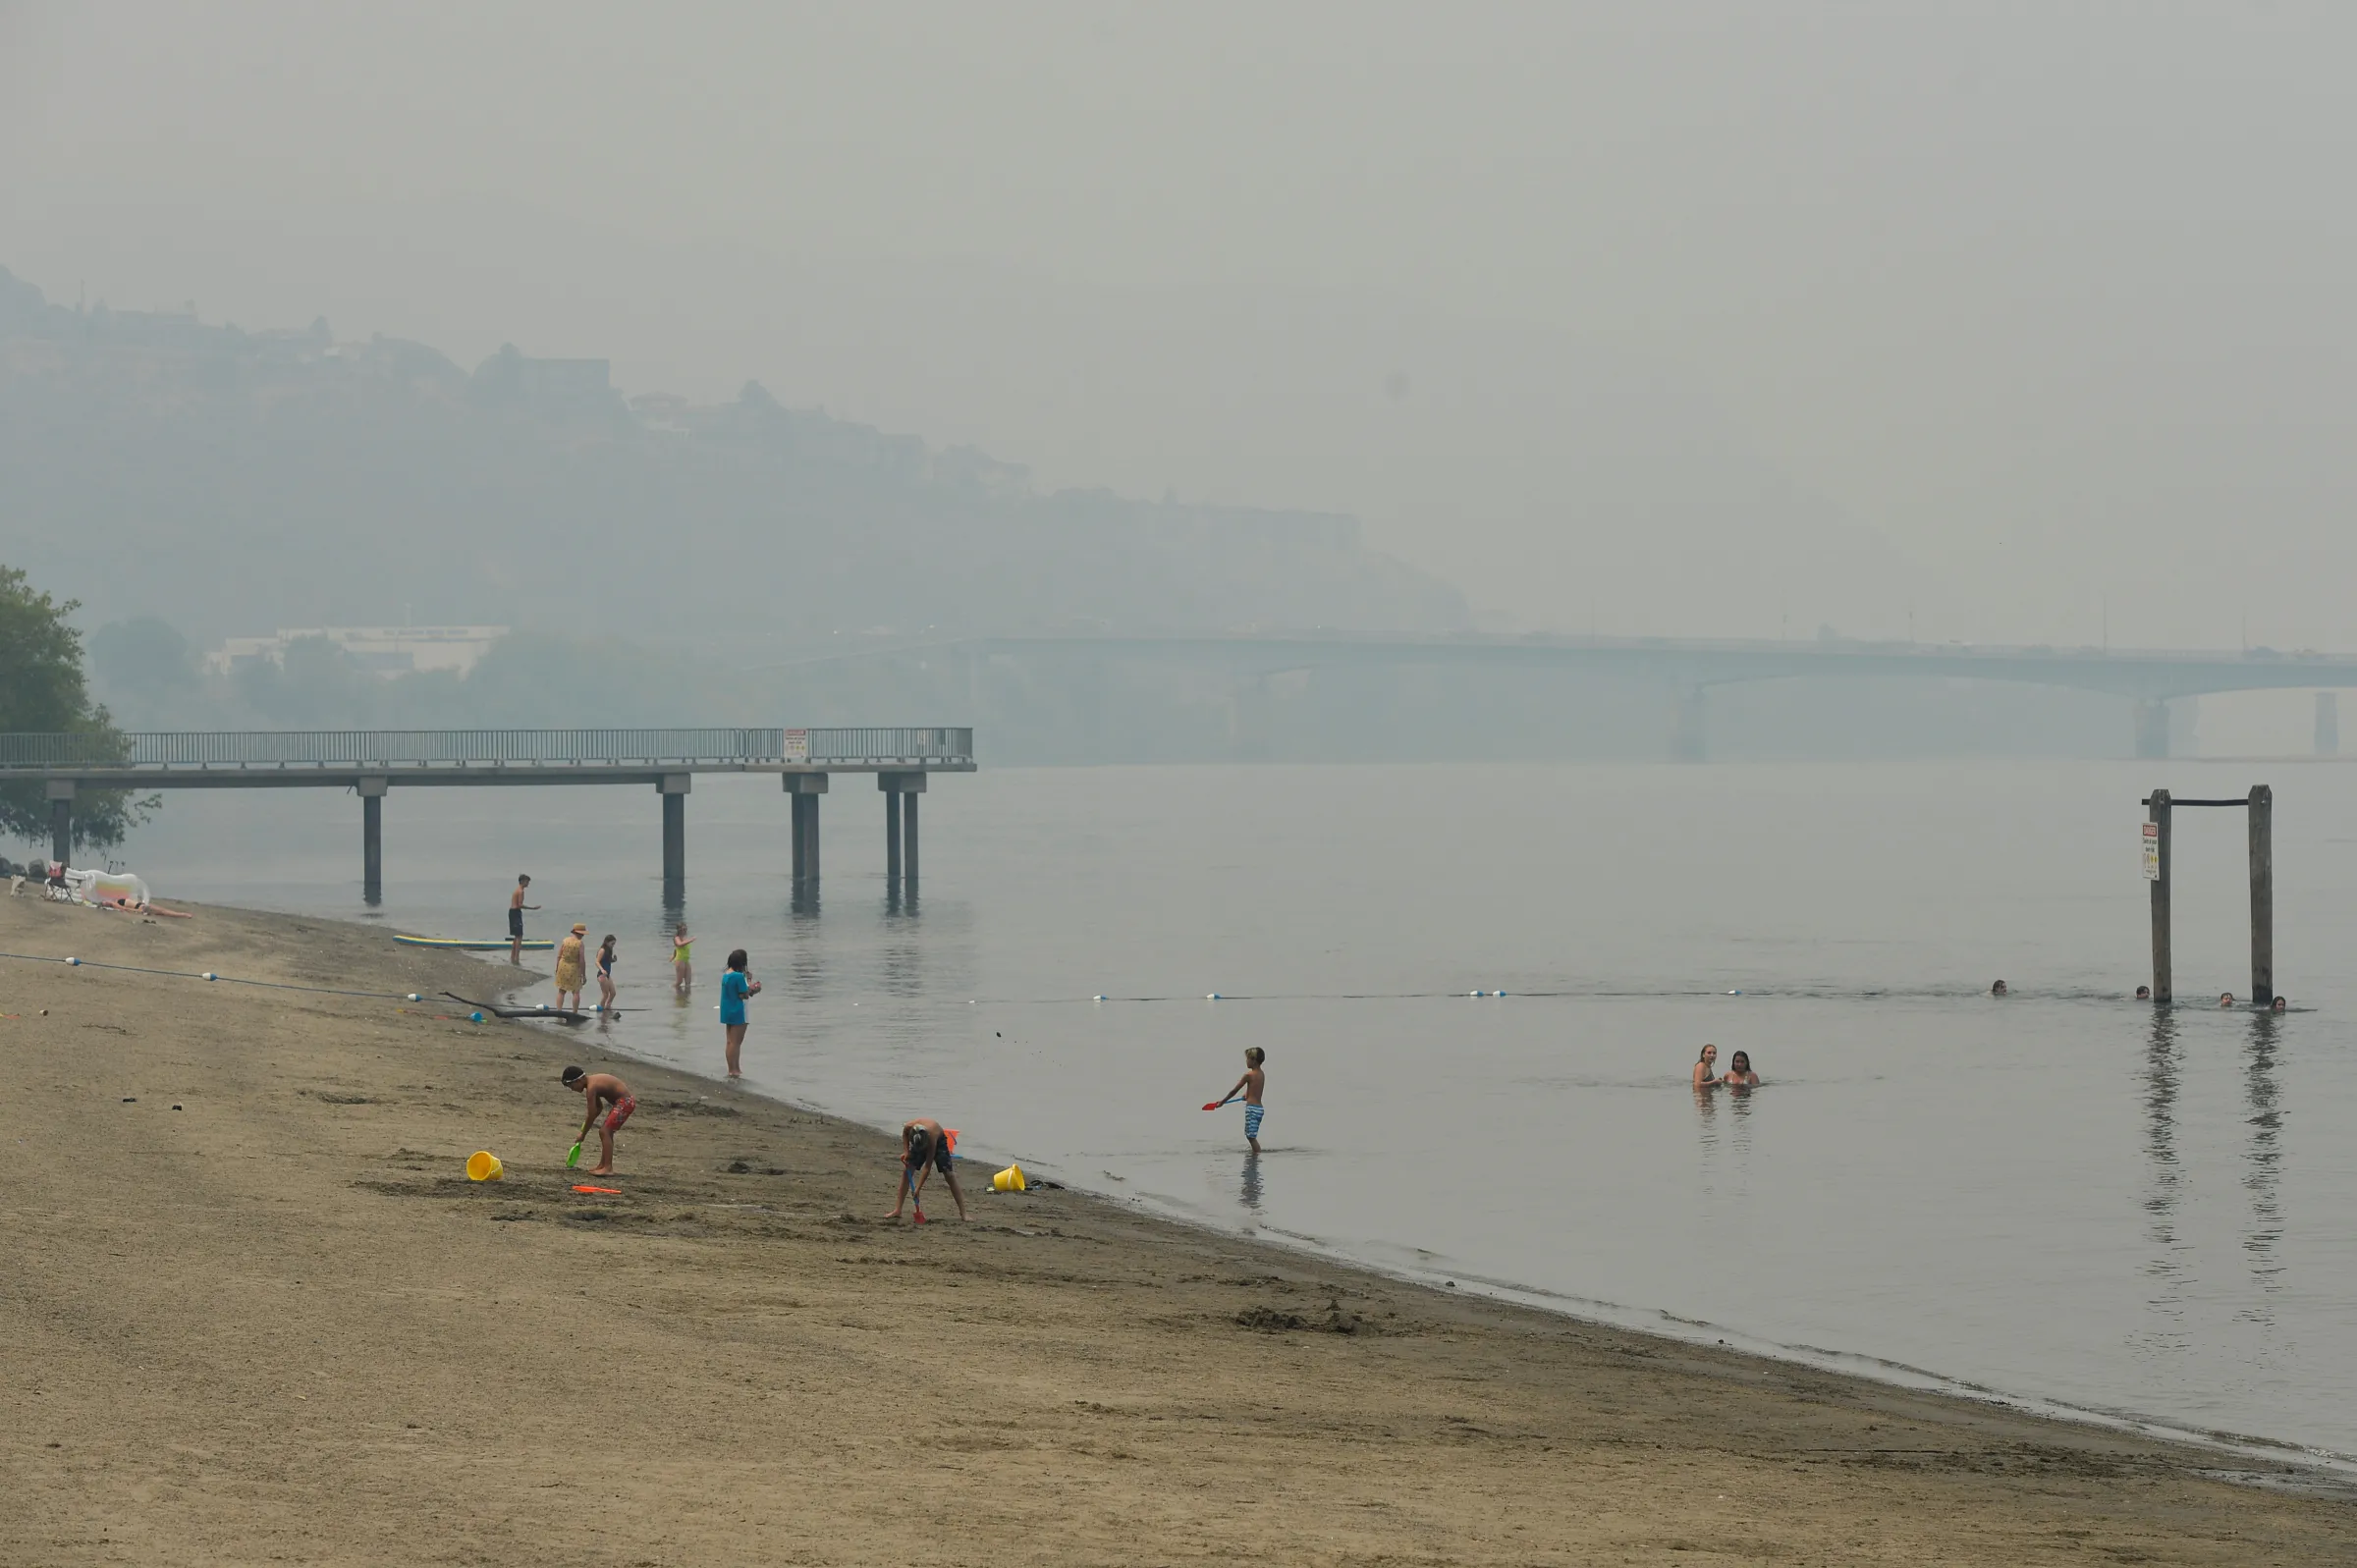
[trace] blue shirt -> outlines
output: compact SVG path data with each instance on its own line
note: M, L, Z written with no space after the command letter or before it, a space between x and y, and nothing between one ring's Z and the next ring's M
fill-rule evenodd
M725 972L722 981L721 1020L724 1026L740 1025L747 1023L745 1006L747 995L748 977L743 971L730 970Z

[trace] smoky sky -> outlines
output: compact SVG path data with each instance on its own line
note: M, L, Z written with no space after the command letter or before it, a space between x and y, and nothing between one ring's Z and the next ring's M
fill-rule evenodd
M2357 129L2357 9L2345 5L1945 4L1406 5L1402 4L564 5L0 4L0 262L59 298L197 310L249 327L329 319L339 337L413 337L470 363L509 340L534 354L610 356L622 386L719 399L755 377L781 398L1030 464L1040 483L1357 513L1374 542L1462 586L1495 626L1742 635L1844 633L2058 642L2357 647L2357 216L2345 194Z

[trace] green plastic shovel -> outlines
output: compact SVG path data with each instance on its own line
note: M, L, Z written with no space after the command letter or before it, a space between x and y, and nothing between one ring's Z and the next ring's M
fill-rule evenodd
M567 1168L571 1168L576 1165L582 1152L583 1142L576 1142L571 1148L566 1160Z

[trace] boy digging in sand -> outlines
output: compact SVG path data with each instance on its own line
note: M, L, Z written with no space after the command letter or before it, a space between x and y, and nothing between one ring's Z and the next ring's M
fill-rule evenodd
M946 1178L961 1220L967 1217L953 1162L954 1133L942 1127L939 1122L928 1118L914 1118L904 1124L904 1163L895 1208L886 1219L899 1219L904 1199L913 1201L915 1223L926 1223L921 1205L921 1188L934 1169Z
M635 1109L634 1098L621 1078L609 1073L587 1073L577 1065L569 1065L563 1070L562 1081L567 1088L582 1093L586 1101L584 1118L576 1142L585 1141L593 1121L598 1125L601 1148L600 1162L587 1174L610 1175L614 1166L614 1137ZM612 1107L602 1120L598 1117L601 1108Z
M1234 1101L1239 1093L1243 1096L1245 1107L1245 1131L1251 1152L1256 1155L1262 1152L1257 1137L1265 1113L1262 1099L1265 1086L1265 1052L1260 1047L1252 1047L1245 1050L1246 1071L1225 1098L1208 1108L1217 1108Z

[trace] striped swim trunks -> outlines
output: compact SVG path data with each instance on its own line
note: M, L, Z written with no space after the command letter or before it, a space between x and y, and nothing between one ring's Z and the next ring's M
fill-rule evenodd
M1248 1139L1256 1140L1264 1117L1265 1108L1257 1105L1248 1105L1245 1108L1244 1127Z

